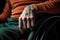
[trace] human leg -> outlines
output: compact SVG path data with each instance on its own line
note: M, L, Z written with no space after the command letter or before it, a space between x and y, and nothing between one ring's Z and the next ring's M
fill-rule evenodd
M18 26L18 20L17 19L9 18L7 22L0 24L0 39L3 40L19 40L21 35L20 36L20 32Z

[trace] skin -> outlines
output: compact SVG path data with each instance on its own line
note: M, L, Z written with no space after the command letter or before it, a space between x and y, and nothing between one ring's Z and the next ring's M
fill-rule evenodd
M39 6L40 9L38 10L42 12L50 13L51 12L51 9L55 9L55 6L58 8L58 5L55 5L58 4L58 2L60 2L60 1L57 1L55 2L55 1L53 1L51 2L53 5L51 5L49 4L50 1L46 1L47 2L39 3L39 4L35 4L33 7L32 5L29 5L25 7L25 8L19 18L19 30L20 28L25 28L26 30L28 28L34 27L34 24L35 23L34 20L36 19L34 18L34 13L33 10L35 10L35 7L34 7L35 5ZM10 16L10 11L11 9L10 9L10 5L9 3L8 0L6 0L6 4L3 11L2 14L0 15L0 20L4 21L3 20L6 20ZM43 10L43 8L47 7L48 8ZM43 8L40 8L42 6ZM44 7L42 5L44 5ZM54 13L54 14L56 14ZM45 4L45 5L44 4ZM49 4L49 5L48 4ZM49 9L49 10L48 9ZM43 11L42 11L43 10ZM37 11L38 12L38 11ZM2 18L1 18L2 17Z
M32 5L30 5L26 7L23 11L20 17L19 18L19 27L21 32L22 30L20 29L25 28L23 29L28 29L32 27L34 27L34 21L35 19L33 14L35 13L32 12L34 9Z
M41 13L41 12L44 13L55 14L59 14L60 13L59 10L56 10L60 8L59 4L60 2L60 0L52 0L54 1L48 0L50 1L47 1L40 3L28 5L27 8L26 6L22 13L20 17L19 18L19 27L20 29L23 28L27 29L32 27L35 25L34 22L35 24L34 19L35 21L34 16L35 12L34 14L33 10L38 12ZM33 6L32 7L32 5L33 5ZM37 9L37 7L38 7L38 8ZM55 11L56 11L56 12L55 13ZM27 14L27 15L26 16L26 14ZM31 21L30 22L30 20L31 20Z

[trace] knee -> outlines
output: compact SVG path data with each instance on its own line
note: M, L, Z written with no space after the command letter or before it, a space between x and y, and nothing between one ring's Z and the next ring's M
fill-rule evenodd
M7 28L0 28L0 39L5 38L9 40L10 38L11 40L11 38L16 40L20 38L20 36L19 32L13 29ZM8 37L7 38L7 36L8 36Z
M5 33L5 29L4 28L0 28L0 35L1 35Z

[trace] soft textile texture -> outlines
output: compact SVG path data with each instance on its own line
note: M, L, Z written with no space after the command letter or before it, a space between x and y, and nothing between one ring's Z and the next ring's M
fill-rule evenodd
M10 0L11 8L12 6L12 12L11 10L12 14L12 17L18 18L23 10L24 10L25 7L29 5L33 4L34 7L36 11L41 12L43 12L51 14L56 14L60 13L60 0L16 0L18 1L14 0Z

